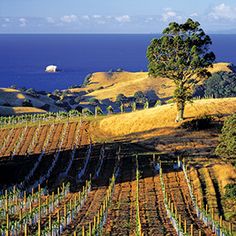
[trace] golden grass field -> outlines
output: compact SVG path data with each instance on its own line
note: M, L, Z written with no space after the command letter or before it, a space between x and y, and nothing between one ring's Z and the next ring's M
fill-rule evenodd
M136 111L131 113L119 114L105 117L98 122L98 127L102 132L112 136L120 136L129 135L133 133L138 133L161 129L164 128L176 128L180 124L175 122L176 110L176 104L168 104L157 107L144 110ZM222 99L210 99L194 100L193 103L187 103L185 113L185 118L192 118L203 115L213 115L217 114L228 115L236 112L236 98L226 98Z
M0 113L2 115L9 115L27 113L31 113L46 112L43 110L39 108L42 107L46 104L50 105L50 111L55 112L59 110L63 110L56 106L55 107L54 101L46 96L41 96L38 98L33 97L28 95L24 93L19 90L10 88L0 88L0 106L2 106ZM25 99L29 99L32 103L35 108L27 107L29 108L22 108L22 103ZM11 107L5 106L7 107L3 106L5 104L9 104L10 106Z
M133 96L136 91L143 91L144 93L153 90L159 98L168 98L173 95L174 85L172 81L167 78L157 77L159 78L150 78L147 72L116 72L111 74L104 72L97 72L92 75L90 83L84 88L70 89L71 92L76 92L87 91L87 97L94 97L100 100L110 99L111 101L115 101L117 95L122 93L126 96ZM208 70L212 73L221 71L225 71L230 72L229 63L216 63Z
M10 115L14 115L19 114L17 115L24 114L31 114L42 113L46 113L46 111L38 108L30 107L10 107L0 106L0 114L3 115L9 116Z

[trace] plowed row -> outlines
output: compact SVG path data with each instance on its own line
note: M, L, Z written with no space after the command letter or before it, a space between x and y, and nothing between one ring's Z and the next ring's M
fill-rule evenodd
M36 126L28 127L24 133L24 128L14 128L11 133L9 129L0 129L0 158L7 160L12 154L16 146L19 142L20 138L23 132L23 138L15 154L17 156L25 156L29 154L28 152L37 128ZM32 154L38 154L42 151L44 142L49 132L50 128L52 129L51 139L50 137L49 145L47 146L46 153L51 153L55 151L57 147L61 134L62 130L66 123L58 123L60 124L55 124L53 128L52 125L43 125L38 128L38 134L35 138L36 141L33 147ZM75 142L74 142L76 127L77 129L80 124L79 120L78 122L70 122L68 125L67 135L66 140L61 148L65 150L70 150L72 146ZM9 134L8 142L2 147L4 140ZM82 138L85 142L82 144L88 144L88 139L84 140L84 138Z
M164 173L164 182L166 183L167 187L167 191L172 200L177 208L178 215L179 214L181 214L182 219L187 221L187 226L189 227L187 230L190 234L190 225L192 224L193 225L194 235L198 235L198 231L201 230L203 231L205 235L213 235L210 229L205 226L203 222L197 217L189 192L186 180L185 179L183 171L173 171L169 170L171 171L169 172Z
M98 145L93 145L91 157L84 175L80 183L76 177L79 171L83 166L88 146L86 146L90 141L90 137L87 124L83 122L79 134L78 131L80 126L80 122L72 122L68 124L64 123L55 124L54 126L44 125L39 128L37 140L33 146L33 154L27 157L29 148L36 131L38 127L29 127L24 134L24 138L16 154L17 158L14 161L9 158L20 138L24 128L15 128L10 135L7 143L1 151L0 166L1 170L5 168L4 174L0 173L5 178L2 183L7 184L22 180L27 173L33 166L42 150L46 138L51 129L51 133L45 154L42 159L32 178L26 187L30 186L47 172L53 162L55 153L58 149L62 140L62 134L65 129L65 136L63 140L59 158L50 176L42 185L42 187L46 186L52 191L56 191L57 187L64 181L71 183L71 193L65 197L58 207L51 216L52 220L56 220L58 211L62 217L64 213L63 205L74 199L77 192L81 190L87 180L94 176L98 162L102 144ZM104 222L102 235L136 235L137 214L136 201L136 190L137 192L135 157L131 154L135 152L137 147L133 145L129 145L126 149L122 149L119 174L115 185L113 194L108 209L106 222ZM151 160L148 156L139 156L138 159L139 164L140 178L138 185L139 189L138 195L141 227L144 235L177 235L177 234L167 215L164 203L164 198L161 186L159 174L154 171ZM63 235L72 235L76 229L77 233L84 225L86 230L89 223L92 223L105 197L114 168L117 161L117 144L106 144L106 156L98 178L92 178L92 187L84 204L70 224L67 225L62 234ZM187 183L182 170L174 170L169 165L163 166L163 177L168 196L174 204L179 215L181 215L182 223L186 220L188 233L190 233L190 225L193 224L194 236L199 235L199 230L204 235L213 235L210 228L206 227L203 222L197 216L190 195ZM197 183L195 180L194 191L196 192L196 186L202 188L202 192L198 193L199 201L207 202L214 210L215 214L222 210L217 197L218 192L213 181L210 181L212 173L207 170L201 170L201 173L196 171L191 174L192 178L197 178ZM71 158L71 154L75 144L77 144L74 160L67 176L63 177L65 179L59 180L58 177L67 167ZM41 225L42 231L48 224L48 220L49 214L45 214L42 218ZM9 130L2 130L0 137L8 136ZM37 233L37 227L28 228L32 234ZM16 173L16 175L9 178L9 173ZM80 137L76 143L76 136Z

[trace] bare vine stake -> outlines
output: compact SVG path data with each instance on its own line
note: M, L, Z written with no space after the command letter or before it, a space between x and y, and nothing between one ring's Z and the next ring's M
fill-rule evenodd
M83 224L82 229L82 236L85 236L85 228Z
M184 223L184 232L186 235L187 231L187 222L185 218Z
M179 214L179 228L181 228L182 227L181 222L181 214Z
M67 208L65 202L64 204L64 227L66 227L67 223Z
M38 236L41 236L41 218L39 216L38 225Z
M9 236L9 215L7 210L6 215L6 236Z
M60 233L60 208L57 213L57 221L59 225L59 235Z
M193 224L191 224L190 228L191 236L193 236Z
M24 236L27 236L28 234L28 228L27 224L25 224L24 231Z

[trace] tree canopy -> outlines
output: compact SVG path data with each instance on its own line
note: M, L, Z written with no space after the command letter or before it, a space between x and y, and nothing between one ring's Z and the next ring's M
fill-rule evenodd
M199 23L192 20L193 19L188 19L185 23L181 24L174 22L170 23L168 27L163 32L162 37L152 40L147 50L147 56L149 63L148 67L149 75L155 77L159 76L166 77L174 81L176 88L174 94L177 105L178 114L177 115L177 121L182 120L186 101L191 100L193 87L202 79L211 75L206 68L212 65L212 64L215 59L214 53L209 51L209 47L212 43L212 42L209 36L205 34Z

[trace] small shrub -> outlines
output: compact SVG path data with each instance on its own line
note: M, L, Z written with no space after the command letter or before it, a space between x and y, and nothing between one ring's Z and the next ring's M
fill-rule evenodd
M34 97L39 97L39 96L36 91L32 88L30 88L25 91L26 94L31 96Z
M55 96L56 96L60 97L62 93L60 90L57 89L55 90L51 93Z
M33 105L30 99L24 99L23 103L22 101L22 106L25 107L33 107Z
M231 183L233 184L228 184L224 187L225 189L225 193L224 197L229 199L233 199L236 200L236 183Z
M112 106L111 105L107 107L107 110L108 114L112 114L114 111Z
M88 74L84 79L83 84L82 82L82 87L86 87L90 82L91 78L93 74Z
M96 89L99 90L105 89L103 88L105 87L101 86Z
M138 91L136 92L135 92L134 96L136 104L137 103L139 103L144 104L147 100L147 99L142 91Z
M39 108L47 111L51 110L50 109L50 105L48 104L45 104Z
M154 106L157 107L162 105L162 104L161 100L157 100Z
M133 112L136 111L137 106L136 102L133 102L131 105L131 107Z
M92 105L98 105L99 103L98 99L94 98L89 98L88 102Z
M116 98L116 103L121 104L119 103L124 103L128 101L128 98L123 94L118 94Z
M11 85L10 88L15 89L17 89L17 86L15 85Z
M125 110L124 104L122 103L121 103L120 107L120 111L122 114Z
M236 159L236 114L235 114L231 116L224 122L224 125L222 129L222 133L220 137L220 142L216 149L216 154L226 158L232 158Z
M24 87L23 87L19 89L21 92L25 92L27 89Z
M80 86L78 85L72 85L67 88L69 89L80 88Z
M74 100L74 102L78 104L78 102L79 104L81 100L81 96L77 96Z
M75 99L70 99L69 102L70 105L75 105L76 104Z
M90 116L88 115L93 115L93 113L89 108L85 108L83 109L82 110L82 114L85 115Z
M189 121L187 121L181 124L181 128L183 128L189 130L195 131L207 129L211 127L213 119L211 116L204 116L200 117L193 119Z
M170 99L166 101L166 104L173 104L175 102L174 99Z
M102 109L100 108L102 107L96 106L95 109L95 116L100 115L104 114L103 113Z

